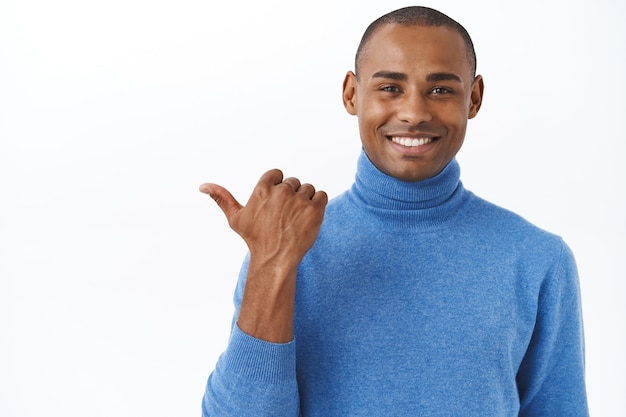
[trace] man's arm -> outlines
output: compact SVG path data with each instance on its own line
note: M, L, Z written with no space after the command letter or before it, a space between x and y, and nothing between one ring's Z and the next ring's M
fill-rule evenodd
M301 185L299 180L295 178L284 179L280 170L270 170L261 177L245 207L238 203L229 191L216 184L203 184L200 189L212 197L224 213L231 228L243 238L251 252L245 289L237 324L241 330L253 337L270 342L285 343L293 340L293 321L296 271L303 257L313 244L320 228L328 196L322 191L316 191L312 185L308 184Z
M566 244L562 243L563 247L561 257L550 274L546 278L539 297L539 304L534 332L526 354L518 372L517 379L521 402L520 417L547 417L558 416L589 417L585 385L583 326L578 276L573 256Z
M271 170L263 175L256 186L246 206L241 206L225 188L215 184L203 184L199 189L213 198L224 213L231 228L243 238L249 249L249 257L245 271L245 285L238 315L227 350L221 357L208 382L203 407L205 415L212 415L212 410L219 410L220 415L279 415L290 415L285 407L297 397L297 385L295 381L295 343L293 339L293 327L296 272L301 260L313 244L319 231L328 199L325 193L308 184L302 184L295 178L284 179L280 170ZM297 403L292 409L297 416Z

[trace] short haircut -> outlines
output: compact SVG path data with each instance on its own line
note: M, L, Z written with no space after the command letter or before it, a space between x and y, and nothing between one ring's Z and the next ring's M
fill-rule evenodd
M396 24L408 26L426 26L447 27L454 30L460 34L466 45L466 55L474 77L476 73L476 55L472 40L469 34L463 26L453 19L446 15L434 9L421 6L412 6L399 9L382 16L371 23L365 31L358 47L355 59L355 72L358 78L358 68L361 61L366 50L367 43L378 28L386 24Z

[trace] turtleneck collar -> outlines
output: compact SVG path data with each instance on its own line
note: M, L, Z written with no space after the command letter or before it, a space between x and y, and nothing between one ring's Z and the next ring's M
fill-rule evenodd
M456 212L463 199L463 188L460 178L460 167L455 158L436 176L419 182L407 182L399 180L384 173L377 169L362 150L358 160L356 178L352 191L359 200L376 211L382 211L394 217L399 216L404 219L411 217L414 221L416 216L422 220L429 220L439 224Z

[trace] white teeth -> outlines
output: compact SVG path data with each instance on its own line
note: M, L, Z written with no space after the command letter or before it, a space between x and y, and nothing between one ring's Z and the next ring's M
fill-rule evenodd
M431 142L433 138L417 138L397 137L391 137L391 140L395 143L397 143L407 147L415 147L423 145Z

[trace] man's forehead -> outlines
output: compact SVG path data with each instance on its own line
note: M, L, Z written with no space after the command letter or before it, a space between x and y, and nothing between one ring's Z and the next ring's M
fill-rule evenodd
M371 74L383 69L393 70L394 66L400 68L407 64L406 60L415 54L415 61L411 61L417 65L434 64L439 67L436 72L451 72L456 73L460 72L471 71L470 64L467 58L467 49L462 36L452 29L444 26L406 25L392 23L383 25L375 31L363 49L360 61L361 68L370 66Z
M393 44L404 43L415 48L427 48L445 43L450 47L458 47L460 51L465 52L466 48L464 41L460 34L451 28L444 26L432 26L415 24L411 25L392 23L388 23L380 26L372 35L366 45L370 50L371 48L386 50ZM447 52L451 52L448 48Z

